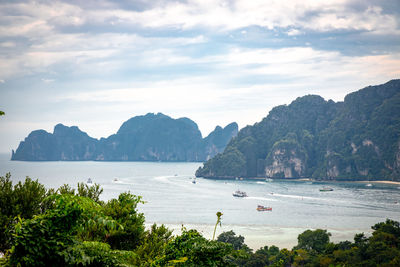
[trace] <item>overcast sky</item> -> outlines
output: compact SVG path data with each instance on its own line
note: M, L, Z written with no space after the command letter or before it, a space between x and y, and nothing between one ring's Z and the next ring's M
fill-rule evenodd
M0 3L0 109L7 113L0 120L0 152L10 152L34 129L44 129L52 133L55 124L75 125L95 138L106 137L116 132L121 124L131 117L152 112L161 112L174 118L187 117L195 121L205 137L217 125L224 126L236 120L240 128L261 120L275 105L288 104L297 97L309 94L317 94L341 102L346 94L369 85L381 84L391 79L400 78L400 0L290 0L257 0L219 1L215 0L179 1L112 1L77 0L61 1L2 1Z

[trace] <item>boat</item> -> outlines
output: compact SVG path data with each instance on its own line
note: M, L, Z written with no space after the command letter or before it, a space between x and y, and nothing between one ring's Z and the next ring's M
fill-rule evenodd
M232 194L234 197L247 197L247 196L246 192L238 190L236 191Z
M194 184L196 184L196 179L193 179L192 182Z
M266 177L265 182L273 182L273 179L271 178L267 178Z
M113 182L118 182L118 178L115 178L114 177Z
M267 207L260 205L257 206L257 211L272 211L272 207Z
M92 182L91 178L88 178L87 183L88 184L92 184Z
M373 184L370 183L366 184L366 187L372 187L372 185Z
M333 191L333 188L329 187L324 187L320 189L319 190L319 191L324 192Z

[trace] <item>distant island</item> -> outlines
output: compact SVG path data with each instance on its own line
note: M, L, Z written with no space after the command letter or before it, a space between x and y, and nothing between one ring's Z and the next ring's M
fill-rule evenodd
M75 126L69 127L59 124L55 126L53 133L49 133L43 130L32 131L19 145L16 151L12 151L11 160L32 161L86 161L90 160L103 161L204 161L223 151L227 144L238 132L238 126L235 122L228 125L224 128L218 126L207 137L203 138L195 122L187 118L174 119L161 113L155 114L149 113L143 116L136 116L123 123L117 133L105 138L98 139L92 138Z
M285 178L295 178L310 177L318 179L384 179L396 181L400 181L400 80L392 80L384 84L376 86L370 86L347 95L343 102L326 101L322 97L315 95L309 95L298 98L289 105L283 105L273 108L261 122L241 129L237 136L232 139L224 151L206 162L196 172L197 177L215 178L258 177Z

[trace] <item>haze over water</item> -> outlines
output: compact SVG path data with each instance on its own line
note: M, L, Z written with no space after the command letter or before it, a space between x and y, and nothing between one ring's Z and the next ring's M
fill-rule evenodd
M346 239L352 239L355 233L368 232L371 226L388 218L400 221L400 185L376 184L367 187L365 183L332 183L328 185L335 190L331 192L320 192L319 189L328 184L320 182L294 181L249 181L196 179L196 184L192 183L195 171L202 163L123 162L27 162L9 161L9 155L1 155L0 160L1 175L11 171L11 178L14 184L28 176L38 180L48 188L56 188L66 183L74 187L80 182L86 182L89 177L104 189L101 199L106 200L117 197L121 193L127 191L137 195L141 195L146 203L139 206L139 210L145 214L146 223L164 223L177 230L182 224L195 226L207 236L216 219L215 213L219 211L223 212L223 228L218 231L227 231L232 229L246 237L246 241L253 249L266 244L266 240L271 244L290 246L296 244L297 234L306 229L323 228L334 232L333 239ZM248 198L234 198L231 193L238 189L247 192ZM272 212L258 212L256 208L258 204L273 207Z

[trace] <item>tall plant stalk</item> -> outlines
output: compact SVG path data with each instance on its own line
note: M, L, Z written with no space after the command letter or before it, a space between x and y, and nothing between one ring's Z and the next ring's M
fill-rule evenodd
M217 221L214 228L213 236L212 240L214 240L217 226L219 223L221 227L221 218L223 214L220 212L218 212L216 213L217 217Z

